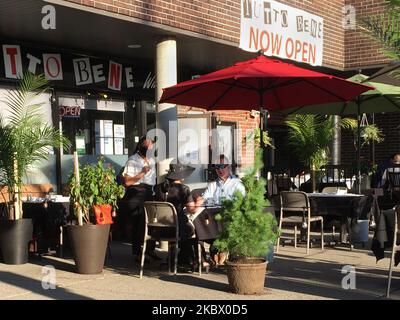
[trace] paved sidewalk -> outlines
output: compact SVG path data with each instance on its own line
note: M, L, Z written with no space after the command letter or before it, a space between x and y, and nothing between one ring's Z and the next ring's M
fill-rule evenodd
M112 256L106 258L106 266L103 273L98 275L80 275L74 272L74 262L71 258L62 259L46 255L40 259L31 259L29 264L13 266L0 263L0 299L40 300L45 299L91 299L136 300L142 299L151 300L165 299L170 300L238 300L243 299L254 300L291 299L296 300L313 299L385 299L389 259L385 259L376 264L370 250L357 248L351 252L348 247L327 247L323 253L319 248L313 248L310 255L305 256L305 249L287 245L281 249L280 253L268 267L264 293L256 296L242 296L229 293L225 270L214 270L199 277L197 273L179 273L177 277L167 273L166 266L160 266L159 262L152 262L145 266L145 274L141 280L138 276L138 269L130 253L130 245L116 242L112 246ZM342 269L346 264L356 267L356 289L344 290L341 285L343 277ZM49 264L56 268L56 289L42 289L42 267ZM396 267L392 284L392 299L400 299L400 274Z

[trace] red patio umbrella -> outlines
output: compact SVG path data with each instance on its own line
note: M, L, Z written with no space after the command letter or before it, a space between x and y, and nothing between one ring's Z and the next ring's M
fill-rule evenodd
M362 93L375 88L352 82L333 76L305 69L279 60L268 58L259 53L258 57L247 61L237 63L234 65L164 89L159 103L171 103L204 108L208 110L245 110L260 109L262 115L262 110L275 111L299 106L335 102L343 102L351 100ZM260 121L261 137L263 130L263 121ZM263 139L261 139L261 146L263 149Z
M318 104L333 102L349 101L364 92L373 89L373 87L351 82L337 77L301 68L291 64L259 55L258 57L244 62L239 62L234 65L164 89L159 103L172 103L191 106L200 107L210 110L250 110L258 108L274 111L305 105Z

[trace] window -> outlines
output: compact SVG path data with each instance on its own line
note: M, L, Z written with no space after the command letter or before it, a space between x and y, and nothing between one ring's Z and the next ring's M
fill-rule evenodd
M120 155L125 154L125 102L116 101L72 98L68 97L59 97L60 122L60 126L65 136L69 138L72 143L71 149L64 153L72 154L75 150L82 155Z

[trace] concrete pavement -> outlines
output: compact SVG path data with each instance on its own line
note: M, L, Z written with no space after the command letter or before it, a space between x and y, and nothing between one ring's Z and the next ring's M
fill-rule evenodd
M327 247L323 253L318 247L311 249L311 255L305 256L305 247L296 248L287 244L269 265L263 294L252 296L242 296L229 293L225 271L220 269L214 270L199 277L197 273L180 273L176 276L168 274L166 266L154 261L146 265L143 279L138 278L138 268L130 254L130 244L115 242L112 245L112 256L107 257L104 272L98 275L80 275L74 272L74 261L69 257L63 259L52 256L44 256L40 259L30 259L30 263L23 265L6 265L0 262L0 300L32 300L55 299L79 300L84 299L135 300L248 300L272 300L369 299L385 299L389 259L385 258L377 264L370 250L358 247L351 252L348 246ZM355 267L355 289L342 289L342 278L349 274L341 272L345 265ZM43 274L43 267L51 265L55 268L56 289L42 289L42 279L48 285L51 274ZM392 299L400 299L400 274L396 267L392 283Z

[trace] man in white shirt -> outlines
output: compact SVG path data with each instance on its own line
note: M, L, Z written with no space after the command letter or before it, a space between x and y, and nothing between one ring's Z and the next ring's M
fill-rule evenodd
M217 177L216 181L210 182L207 187L202 197L205 205L208 206L217 206L221 205L221 199L232 199L236 191L238 191L244 195L245 195L245 188L243 184L240 179L234 176L231 172L231 166L226 156L220 154L220 163L213 165L216 171ZM220 265L224 263L227 257L227 252L218 252L214 249L212 245L213 241L211 241L210 254L213 258L214 263Z
M207 187L203 195L204 200L206 205L220 205L223 198L228 199L232 199L236 191L240 191L244 196L245 192L245 188L243 184L240 179L231 174L231 166L227 158L223 155L221 155L219 164L213 165L216 171L217 177L216 181L210 182Z
M154 158L148 157L148 150L152 150L154 142L146 137L142 137L138 143L136 151L127 161L123 173L123 184L126 188L124 197L121 201L120 209L122 213L128 216L132 224L132 252L136 257L136 262L140 261L141 248L143 243L145 222L143 203L153 199L153 188L156 183L156 171ZM148 241L146 249L148 255L154 259L159 259L155 253L155 241Z

